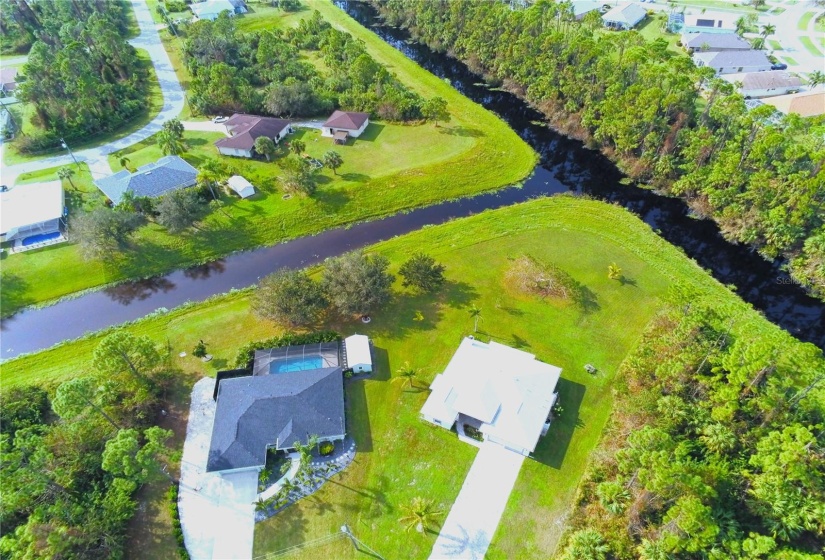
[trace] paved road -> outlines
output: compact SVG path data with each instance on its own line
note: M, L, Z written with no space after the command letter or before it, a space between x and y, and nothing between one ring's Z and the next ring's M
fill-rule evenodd
M215 412L215 403L212 399L215 379L205 377L196 383L192 391L189 415L181 465L179 504L180 520L187 550L193 560L220 559L243 560L252 558L254 527L255 504L258 484L258 473L254 471L223 475L205 472Z
M76 160L89 163L94 180L112 173L108 160L108 155L142 141L158 132L164 122L179 115L185 106L184 93L168 55L161 41L150 11L145 0L131 0L140 30L140 35L129 41L135 47L146 51L150 57L162 92L164 104L159 114L143 128L118 140L93 148L75 152ZM1 173L3 184L12 185L20 174L48 168L71 164L74 160L67 154L3 167Z
M429 560L463 559L474 560L483 560L494 535L525 457L509 450L498 444L486 441L481 444L480 449L465 479L460 492L447 517L435 542Z

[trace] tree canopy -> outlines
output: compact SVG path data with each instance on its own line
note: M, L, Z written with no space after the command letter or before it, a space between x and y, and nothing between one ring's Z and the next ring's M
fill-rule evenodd
M357 250L338 258L326 261L322 283L329 299L341 314L364 316L386 304L391 296L391 289L394 278L387 270L389 265L388 259L381 255L368 255Z
M317 320L328 304L327 299L320 284L312 280L305 271L283 269L266 277L261 281L253 297L252 307L257 314L264 318L293 327L313 325Z

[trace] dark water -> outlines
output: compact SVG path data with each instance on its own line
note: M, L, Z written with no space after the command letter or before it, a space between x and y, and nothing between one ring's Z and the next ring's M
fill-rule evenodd
M616 203L632 211L724 283L735 285L737 293L774 322L801 339L825 348L825 306L792 283L778 262L767 262L743 246L726 243L713 222L692 219L682 201L660 196L640 188L621 184L622 175L608 159L536 123L543 117L510 93L488 90L462 63L406 40L404 31L380 26L371 7L357 2L338 2L349 14L434 74L449 80L458 91L501 116L541 155L541 162L523 188L512 188L459 201L448 202L344 229L336 229L276 246L230 256L222 260L140 282L132 282L40 309L27 310L2 321L0 335L3 359L39 350L92 331L138 318L161 308L169 308L255 283L262 277L282 267L301 267L317 263L326 258L434 224L550 194L573 192Z

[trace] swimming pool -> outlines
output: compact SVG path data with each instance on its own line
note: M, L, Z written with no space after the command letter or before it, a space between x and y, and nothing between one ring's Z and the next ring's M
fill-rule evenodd
M273 374L302 371L323 368L325 363L323 359L320 355L310 356L312 355L299 358L288 358L285 360L277 360L270 363L269 368L270 373Z
M62 235L60 231L55 232L40 234L24 238L22 242L22 246L28 246L59 238Z

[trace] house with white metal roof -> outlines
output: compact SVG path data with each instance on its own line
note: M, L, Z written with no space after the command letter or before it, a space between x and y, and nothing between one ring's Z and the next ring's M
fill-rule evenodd
M34 246L47 241L52 243L65 240L60 231L60 223L65 213L64 191L60 180L49 182L19 185L0 192L0 238L4 241L20 241L14 249L37 248Z
M540 437L546 434L550 424L551 412L557 398L556 388L562 369L537 360L532 354L494 342L486 343L467 336L462 342L443 373L436 376L430 387L431 392L420 412L423 419L448 430L456 425L460 437L464 440L468 429L480 433L484 440L501 445L510 450L528 457L535 449Z
M631 3L615 6L602 16L603 23L607 28L626 30L632 29L645 19L647 15L646 10L638 5Z
M244 7L242 12L237 11L236 6L229 0L206 0L208 1L192 3L189 7L199 20L207 20L214 21L222 12L227 12L229 16L233 16L237 13L246 13L246 8Z

